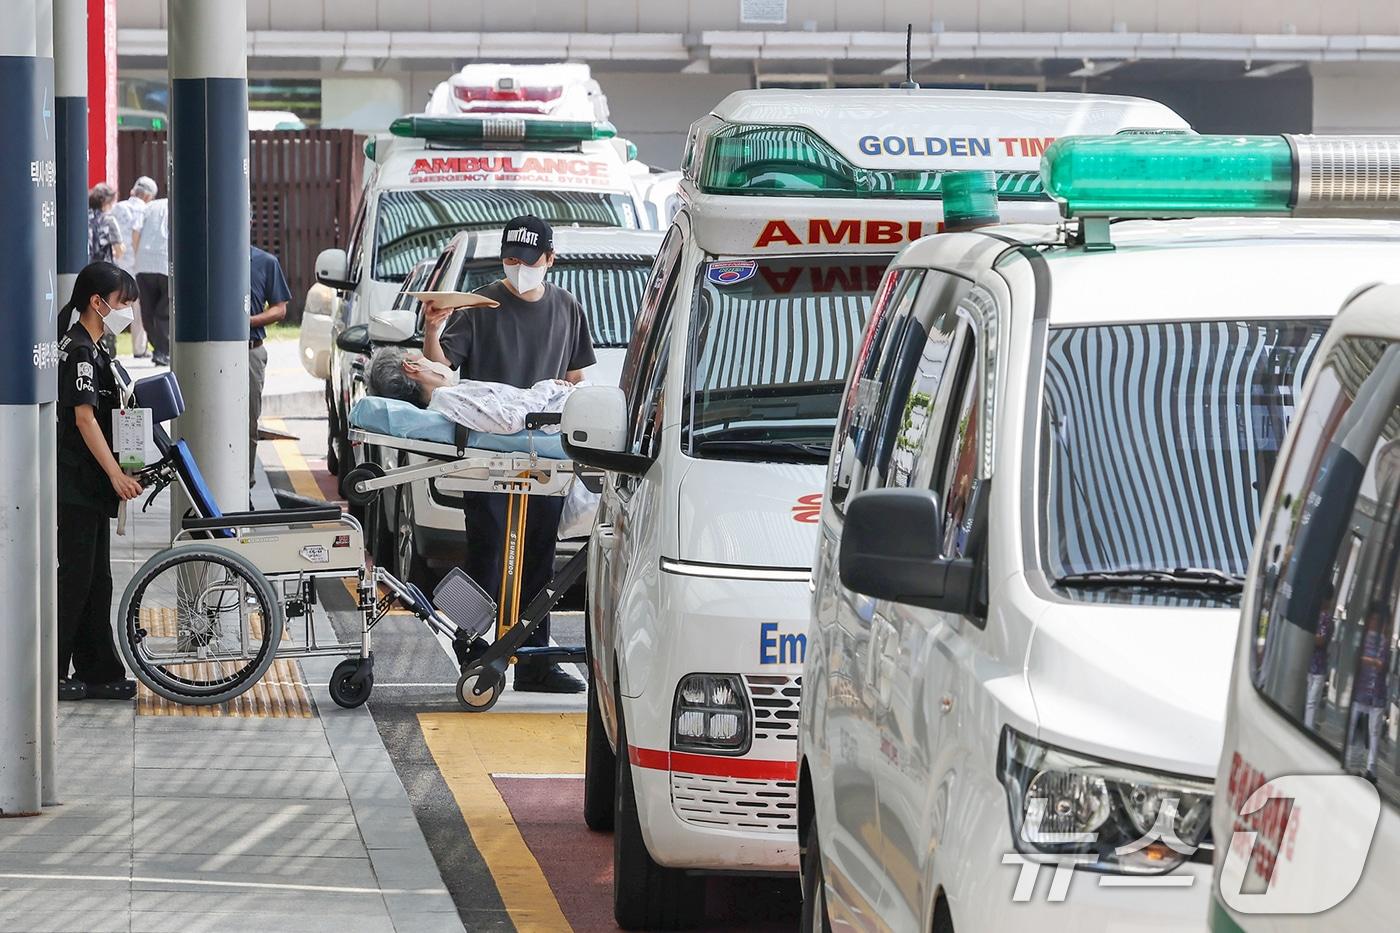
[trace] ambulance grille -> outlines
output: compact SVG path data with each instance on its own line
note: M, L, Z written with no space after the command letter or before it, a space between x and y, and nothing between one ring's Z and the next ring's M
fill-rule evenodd
M748 832L779 833L795 833L797 828L797 783L792 781L774 781L671 772L671 788L674 810L683 821L698 826Z
M799 705L801 694L801 676L761 675L747 675L746 679L754 710L754 736L758 741L767 739L796 742L798 731Z

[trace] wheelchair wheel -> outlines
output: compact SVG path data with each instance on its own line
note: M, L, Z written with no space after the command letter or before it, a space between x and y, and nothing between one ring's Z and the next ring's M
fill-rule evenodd
M504 677L490 668L474 665L462 673L457 685L457 699L464 708L473 712L483 712L492 708L501 696L505 687Z
M118 645L127 664L141 681L156 694L181 704L210 705L227 701L245 692L262 677L274 660L285 622L281 605L263 574L242 556L207 544L177 546L154 555L139 569L127 587L120 604Z
M341 493L349 503L359 507L366 507L378 497L378 491L361 492L356 488L359 483L383 477L385 473L384 469L374 462L366 462L351 469L344 474L340 484Z
M362 662L361 658L348 658L337 665L328 684L329 693L333 701L339 706L346 709L354 709L364 704L369 698L373 688L373 675L371 667L356 684L356 676L360 669Z

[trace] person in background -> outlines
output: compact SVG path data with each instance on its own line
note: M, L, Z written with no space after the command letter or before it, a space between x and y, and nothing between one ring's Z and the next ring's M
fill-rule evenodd
M135 278L140 292L140 307L147 338L153 348L152 359L157 366L168 366L170 362L169 228L168 199L160 198L146 204L141 223L133 232Z
M117 203L112 212L120 233L123 247L122 254L116 261L117 266L135 277L135 253L134 236L140 228L146 205L156 196L158 189L155 181L148 176L141 176L134 183L128 198ZM148 344L139 310L133 320L131 331L134 357L140 359L148 356Z
M121 501L134 499L143 491L140 483L122 471L112 450L112 411L121 404L112 357L99 342L104 334L114 336L127 328L132 319L131 305L139 293L132 277L112 263L99 261L86 266L78 275L65 312L76 312L76 320L58 344L57 509L58 674L60 700L132 699L137 691L115 650L111 622L113 588L110 559L110 523Z
M1357 744L1358 725L1363 717L1367 720L1366 760L1365 774L1374 781L1376 758L1382 726L1384 722L1387 693L1387 676L1390 662L1391 640L1388 610L1382 602L1372 603L1366 614L1360 639L1359 655L1352 693L1352 702L1347 732L1347 751Z
M1307 677L1304 724L1310 730L1315 729L1318 709L1325 688L1328 669L1328 656L1331 638L1335 629L1334 602L1335 588L1328 580L1322 587L1321 607L1314 637L1314 649L1310 659Z
M250 287L249 392L249 486L253 486L257 454L258 422L260 417L268 356L264 343L266 338L266 327L285 319L291 294L278 259L273 255L253 245L251 249Z
M116 203L116 190L110 185L100 182L89 191L88 244L89 262L103 261L110 262L122 258L124 251L121 234L112 212Z
M500 383L526 389L544 380L581 381L584 369L596 361L584 310L575 296L545 280L554 259L552 227L540 218L527 215L511 219L503 229L501 247L503 278L476 290L499 303L499 307L454 309L430 303L424 305L425 323L423 356L458 370L463 380ZM508 496L489 493L466 493L462 499L469 544L463 570L489 595L496 597L500 588ZM524 606L548 584L552 574L564 497L529 496L527 508L520 590ZM585 684L556 664L522 661L516 663L513 684L515 691L575 693L584 691ZM547 617L525 644L533 646L548 645L549 621Z

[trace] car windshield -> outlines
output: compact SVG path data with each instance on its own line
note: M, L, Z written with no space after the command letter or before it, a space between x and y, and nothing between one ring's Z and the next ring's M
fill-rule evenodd
M559 190L529 190L469 188L387 190L380 195L375 229L374 278L379 281L402 282L417 263L438 255L453 236L463 231L500 229L510 218L530 213L558 226L622 227L636 228L638 223L632 198L625 193Z
M1260 320L1068 326L1052 329L1048 342L1041 424L1039 499L1042 564L1053 582L1076 589L1109 586L1239 590L1259 519L1260 503L1327 322Z
M869 306L890 258L886 255L717 261L702 266L690 351L688 450L692 456L731 459L826 463L847 372L859 345Z
M573 294L583 307L595 349L626 348L631 338L638 308L654 257L642 254L622 255L557 257L547 276L547 281ZM460 291L473 291L502 277L502 268L499 260L483 261L465 266L455 288Z

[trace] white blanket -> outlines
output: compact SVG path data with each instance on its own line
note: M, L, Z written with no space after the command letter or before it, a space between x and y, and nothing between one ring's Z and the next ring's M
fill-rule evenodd
M503 434L513 434L525 430L525 418L530 412L562 412L565 402L576 386L561 380L544 380L526 389L497 383L464 380L455 385L435 389L428 407L471 430ZM559 430L558 425L543 428L551 433Z

